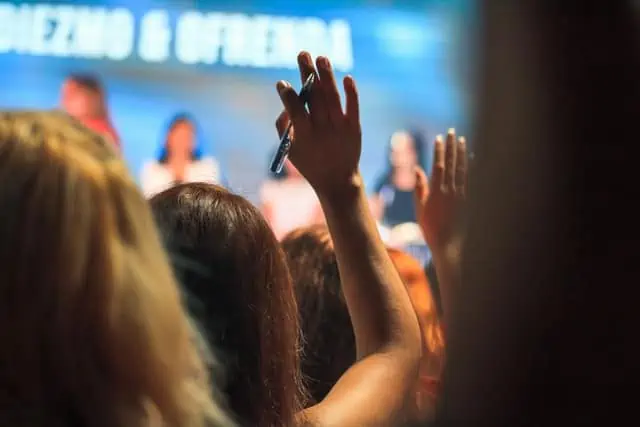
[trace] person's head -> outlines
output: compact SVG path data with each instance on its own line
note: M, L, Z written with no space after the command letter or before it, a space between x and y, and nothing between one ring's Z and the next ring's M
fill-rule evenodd
M95 76L87 74L76 74L68 76L63 83L61 93L61 108L71 116L81 119L104 119L108 117L108 112L103 87L99 79Z
M289 267L295 286L304 339L303 349L302 372L310 395L316 402L322 400L341 376L355 361L356 356L355 339L347 306L343 295L334 248L327 227L319 225L293 230L283 239L282 244L288 259ZM428 281L418 262L408 254L389 248L389 253L408 290L419 318L425 339L425 351L432 357L424 358L429 361L425 367L438 375L443 342L435 308L429 289Z
M210 342L214 344L225 369L224 387L230 407L244 425L261 426L289 425L301 404L301 383L299 376L297 307L289 273L282 250L269 226L258 210L245 199L214 185L194 183L176 186L152 198L150 203L173 262L175 272L190 296L192 313L206 331Z
M197 128L194 119L189 115L185 113L179 113L173 117L170 121L165 134L159 160L162 164L168 162L170 158L180 158L184 160L197 160L200 156L197 144Z
M418 136L406 131L398 131L391 136L389 144L389 159L391 170L409 170L413 171L414 167L422 164L422 142L418 137Z
M287 257L296 292L304 340L303 345L302 371L309 394L315 402L321 401L328 393L343 373L354 363L356 356L355 339L349 313L342 293L339 272L333 245L326 227L319 225L294 230L283 239L282 244Z
M148 206L119 156L106 141L63 113L1 112L0 118L0 206L0 272L0 417L7 425L29 425L146 426L148 415L157 414L170 426L202 426L216 414L200 355L192 342L193 330L181 304L179 292Z

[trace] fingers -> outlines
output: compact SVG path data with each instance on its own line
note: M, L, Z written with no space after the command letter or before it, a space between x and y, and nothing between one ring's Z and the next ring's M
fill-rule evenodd
M298 62L302 83L304 83L310 74L315 74L316 78L313 84L308 101L308 106L311 118L316 123L321 124L326 122L329 118L322 88L324 84L320 78L319 80L311 55L307 52L303 51L298 56Z
M445 167L444 182L443 184L446 191L455 191L455 180L456 148L456 144L455 129L451 128L448 131L445 146Z
M443 189L445 172L445 147L442 135L437 135L434 145L434 158L432 170L431 175L431 188L438 189L435 191L440 191Z
M345 76L343 83L346 99L346 118L349 126L356 132L361 132L360 128L359 105L359 98L358 93L354 79L350 76Z
M340 95L338 91L334 74L329 60L325 57L318 57L316 63L321 82L321 85L325 103L328 110L328 117L335 123L339 123L344 117L340 100Z
M282 111L276 120L276 126L278 134L279 137L282 138L283 134L287 127L289 123L289 116L287 112L286 111Z
M315 70L314 66L313 61L310 54L305 51L299 52L298 59L298 63L301 81L304 84L310 74L315 74Z
M464 137L460 137L457 144L455 176L455 189L458 194L462 196L465 194L467 182L467 157L466 140Z
M299 99L298 95L288 82L282 81L278 81L277 88L278 92L287 114L294 126L299 130L305 128L307 125L307 113L304 107L303 102Z
M417 207L422 205L426 200L428 196L429 191L429 187L428 180L424 171L421 167L417 166L415 167L416 179L416 184L414 192L415 203Z

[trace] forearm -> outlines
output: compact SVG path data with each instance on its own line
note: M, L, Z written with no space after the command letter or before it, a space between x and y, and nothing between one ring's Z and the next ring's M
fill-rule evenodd
M451 308L454 303L452 296L455 290L460 286L461 280L461 262L460 245L458 241L445 248L432 250L432 259L439 285L440 298L442 306L443 316L442 322L445 326L449 324L449 320L451 315Z
M376 224L371 215L369 204L362 184L359 179L353 185L337 194L319 196L334 244L343 290L353 324L359 360L378 351L398 350L417 361L420 354L420 331L416 316L405 288L378 234Z

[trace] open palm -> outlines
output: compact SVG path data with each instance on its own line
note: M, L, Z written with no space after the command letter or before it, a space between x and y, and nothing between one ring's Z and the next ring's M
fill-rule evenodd
M456 139L455 131L450 128L445 143L440 135L436 139L434 151L434 164L430 180L428 180L424 171L420 167L416 169L417 181L415 192L416 204L416 215L427 243L433 251L445 249L455 238L457 220L466 191L467 175L467 157L466 144L463 137Z

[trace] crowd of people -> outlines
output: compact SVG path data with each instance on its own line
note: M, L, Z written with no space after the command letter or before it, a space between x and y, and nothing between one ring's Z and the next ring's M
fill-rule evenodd
M628 119L638 112L634 102L620 102L615 115L601 108L609 103L557 105L539 96L558 96L555 91L535 90L489 78L506 125L487 107L480 125L488 142L481 154L484 167L469 180L467 141L452 128L434 140L433 166L429 177L416 163L399 161L381 183L376 201L367 194L359 168L362 143L359 94L352 76L343 79L346 101L343 106L329 59L301 52L298 61L302 80L316 74L307 109L289 82L279 81L276 88L284 108L275 122L280 136L291 122L290 179L303 179L315 194L323 222L290 230L272 227L267 217L279 215L272 206L265 211L216 183L200 181L185 160L204 161L193 144L182 144L193 132L193 123L182 115L171 123L166 149L181 146L187 155L174 161L161 158L154 166L152 191L141 190L119 154L113 136L104 137L78 118L61 112L0 112L0 345L0 424L10 426L392 426L425 425L433 420L448 425L541 425L554 416L568 425L587 425L595 406L609 404L599 384L620 384L631 359L623 350L629 336L623 335L620 296L591 292L607 278L614 278L630 259L617 241L605 266L592 260L605 258L595 240L625 239L633 221L603 224L604 210L626 215L622 198L613 195L610 176L593 178L588 190L579 186L577 165L591 166L587 153L608 161L601 172L627 178L620 152L599 146L583 155L547 164L553 188L545 190L528 175L544 176L528 156L557 160L548 148L563 138L563 153L572 153L584 137L605 141L615 116ZM410 255L383 243L375 214L394 216L394 203L409 203L409 192L416 222L433 255L430 270ZM572 56L553 82L561 95L585 92L587 79L562 79L599 60L583 54ZM516 43L486 43L490 78L508 57L504 52L524 54ZM502 8L488 8L489 42L514 27ZM550 24L548 40L582 43L589 33L565 31L565 18ZM524 60L512 68L513 80L531 83L531 67L549 71L556 62ZM522 20L519 35L544 58L562 62L566 52L556 47L546 57ZM420 157L407 133L393 136L391 158L404 151ZM635 77L638 63L619 61L614 72ZM579 112L600 112L606 127L586 122ZM601 66L587 85L601 84L613 69ZM165 180L162 170L196 178L178 183ZM555 212L557 224L541 227L539 213ZM631 28L623 7L614 11L622 30ZM596 101L614 101L611 90L598 91ZM583 201L610 201L585 213ZM637 40L620 38L622 48L637 47ZM520 146L506 143L513 134L521 137ZM606 351L597 345L603 337L609 338ZM463 215L471 207L477 208L473 217ZM623 81L606 82L619 90ZM99 133L109 122L103 114ZM625 140L632 131L619 130Z
M160 420L167 425L363 425L387 425L431 418L433 414L444 353L443 319L438 315L423 265L410 255L383 244L358 167L361 148L359 101L354 79L345 77L346 102L344 111L329 60L302 52L298 59L303 80L313 72L317 77L307 112L290 83L279 81L277 88L284 108L276 124L280 135L291 121L293 145L284 178L265 190L263 210L217 184L218 166L202 157L194 141L194 122L184 114L172 119L160 161L145 166L141 190L129 173L112 136L81 116L52 112L7 112L0 114L0 171L13 175L12 186L4 186L0 198L4 210L15 204L3 221L0 260L4 272L2 307L3 323L22 326L3 331L0 365L13 367L1 377L14 409L1 413L3 424L92 425L137 425ZM451 242L452 203L463 197L466 159L465 142L451 131L435 141L435 162L430 185L414 159L410 166L416 194L410 196L427 241L444 254ZM284 215L272 202L280 192L316 201L315 208L295 211L303 219L292 229L279 218ZM393 144L393 150L411 150L406 134ZM65 106L76 104L74 89L65 94ZM456 262L437 267L458 269ZM396 185L391 172L387 185ZM97 100L102 91L91 89ZM453 271L444 280L456 280ZM29 299L30 309L21 308Z
M370 205L384 241L392 246L405 247L412 245L425 246L416 221L413 194L415 186L415 166L425 166L424 151L427 145L418 132L399 131L391 135L386 169L376 182L370 195ZM169 119L157 156L144 164L138 180L144 194L149 198L171 187L182 183L201 182L226 186L224 175L219 160L205 153L199 138L199 128L196 118L185 112L179 112ZM279 239L299 227L323 223L324 219L318 198L309 183L290 161L286 161L283 172L269 175L259 190L261 210ZM112 142L120 149L122 143L110 118L104 87L97 76L88 74L73 74L63 82L60 103L63 110ZM423 262L429 257L419 256Z

